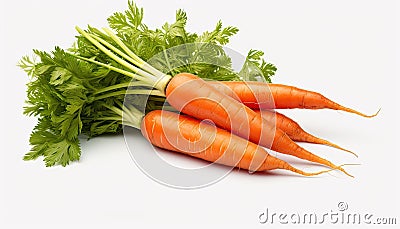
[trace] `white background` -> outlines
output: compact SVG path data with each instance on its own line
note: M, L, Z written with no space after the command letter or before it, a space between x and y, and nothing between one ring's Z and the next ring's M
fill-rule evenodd
M227 25L236 25L241 31L232 40L230 47L244 54L251 48L264 50L269 61L277 65L278 71L274 81L322 92L329 97L343 104L367 113L373 113L379 108L383 109L376 118L368 119L347 113L328 110L315 111L297 110L284 112L300 123L308 131L351 149L361 155L358 159L327 146L301 145L337 163L358 163L362 165L346 167L356 178L352 179L335 172L312 178L306 178L279 171L263 175L250 175L245 172L234 172L217 184L198 190L177 190L158 184L143 174L131 160L122 135L95 138L81 143L83 153L80 162L64 167L45 168L42 161L24 162L21 157L29 150L28 138L36 120L22 115L28 77L15 65L21 56L32 53L31 49L51 50L54 46L69 47L74 39L74 25L104 26L110 13L126 9L128 1L60 1L39 0L35 1L1 1L1 127L0 228L58 228L95 226L101 228L132 228L137 225L150 225L163 227L197 225L197 226L272 227L259 224L258 215L267 208L276 212L315 212L319 214L337 210L338 201L348 202L350 212L369 213L384 217L397 217L398 225L400 220L399 199L399 98L399 18L400 10L394 1L251 1L177 1L137 1L145 10L145 22L152 26L159 26L166 21L173 21L176 8L182 8L189 14L188 30L198 32L213 28L219 18ZM324 168L287 158L298 167L310 171ZM145 141L138 133L135 140L144 145Z

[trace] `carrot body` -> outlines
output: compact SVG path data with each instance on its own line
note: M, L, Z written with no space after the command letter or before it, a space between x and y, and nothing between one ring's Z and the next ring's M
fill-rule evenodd
M226 95L219 91L207 82L192 74L186 73L182 73L173 77L166 89L166 96L167 100L173 107L179 111L201 120L211 120L218 126L252 142L271 149L278 152L291 155L313 162L319 163L342 171L346 173L343 169L322 158L315 155L301 147L291 140L283 131L275 128L275 125L267 122L258 114L245 105Z
M304 142L319 144L327 145L353 154L353 155L357 156L356 154L333 143L324 139L319 138L311 134L306 132L299 124L292 119L278 112L269 110L257 110L254 112L260 113L264 119L268 122L275 122L277 127L287 134L293 141Z
M285 169L306 176L316 175L326 171L312 173L308 173L293 167L286 162L270 155L266 150L259 146L227 131L206 123L187 116L167 111L156 110L147 114L144 118L141 125L141 131L143 135L149 142L158 147L169 150L182 153L211 162L215 162L221 164L240 168L253 171L263 171L277 169Z
M341 105L327 98L319 93L302 89L296 87L279 84L268 84L260 82L246 82L234 81L228 82L209 82L219 90L228 95L240 101L247 106L253 109L291 109L295 108L316 109L323 109L325 108L344 111L356 114L365 117L373 117L377 115L379 111L373 115L367 115L353 109Z

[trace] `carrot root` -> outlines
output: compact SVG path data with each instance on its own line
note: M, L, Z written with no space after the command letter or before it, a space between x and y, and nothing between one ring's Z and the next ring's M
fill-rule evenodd
M343 148L338 145L326 140L317 138L321 141L317 142L317 143L322 144L336 148L341 150L352 154L356 157L358 158L358 155L355 153L347 149Z
M316 155L299 146L284 132L265 120L262 116L228 95L224 94L207 82L190 73L180 73L172 78L166 89L166 98L170 105L179 111L200 120L208 119L214 122L216 126L242 138L261 146L266 147L278 152L291 155L309 161L325 165L331 168L339 170L350 176L344 169L335 165L327 160ZM249 165L239 167L250 169ZM273 169L277 165L269 167ZM194 91L193 88L199 88Z
M268 109L291 109L295 108L312 109L322 109L326 108L336 110L340 110L359 115L363 117L370 118L374 117L379 114L380 109L375 114L369 115L362 113L358 111L341 105L337 103L317 92L307 90L288 85L276 84L269 84L258 82L240 82L226 81L221 83L211 81L210 83L219 90L232 97L253 109L259 109L263 110Z
M256 110L255 112L261 114L263 118L269 122L275 122L277 127L287 134L292 141L302 142L306 142L310 143L327 145L336 148L350 153L357 157L359 156L353 152L333 143L329 141L315 136L305 131L297 122L290 118L285 115L275 111L263 110L264 111Z
M356 114L363 117L368 118L372 118L378 115L381 109L380 107L377 112L371 115L369 115L365 114L353 109L337 104L337 110L340 110L355 114Z
M306 172L300 169L298 169L294 167L288 163L278 158L269 155L267 159L265 160L264 165L259 171L268 171L274 169L282 169L286 170L305 176L314 176L330 172L335 170L339 170L343 172L347 175L353 178L354 178L354 176L345 171L342 167L348 165L354 165L352 164L343 164L338 166L334 166L329 169L323 170L316 172ZM270 166L275 166L273 167Z
M329 171L339 170L343 172L347 175L353 178L354 178L354 176L350 174L343 169L344 166L351 165L356 165L354 164L344 164L340 165L335 168L333 168L329 169L316 172L310 172L312 173L308 172L308 173L306 172L301 175L307 176L311 176L318 175L324 173L331 172Z

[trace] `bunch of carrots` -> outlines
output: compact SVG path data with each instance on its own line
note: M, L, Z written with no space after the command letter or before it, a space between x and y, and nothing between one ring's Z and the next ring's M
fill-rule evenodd
M307 176L316 175L330 170L313 173L308 173L292 167L284 161L270 155L262 146L280 153L291 155L299 158L324 165L341 171L350 176L343 168L304 149L293 141L298 141L329 145L344 150L346 150L328 141L316 137L306 132L293 120L279 113L269 110L263 110L263 108L304 108L321 109L326 108L346 111L368 117L372 117L376 115L368 116L340 105L317 93L283 85L246 82L207 82L190 73L181 73L173 77L166 86L166 98L169 104L183 114L159 110L152 111L143 117L140 129L142 133L152 144L161 148L186 154L206 160L253 171L263 171L277 169L284 169ZM202 124L201 120L210 120L219 127L213 135L214 127L209 124ZM271 96L268 87L274 88L272 94L274 105L265 105L271 101L264 99ZM205 137L201 135L212 136L212 139ZM252 109L246 103L251 104Z
M102 109L117 114L119 118L111 117L96 117L96 121L108 121L117 119L125 125L140 129L144 137L152 144L161 148L185 154L211 162L248 170L253 172L280 169L288 170L306 176L311 176L334 170L339 170L350 176L343 168L343 165L337 165L308 151L295 142L306 142L327 145L356 154L328 141L314 136L303 130L298 123L286 116L275 111L274 109L321 109L325 108L344 111L371 118L376 115L366 115L336 103L320 94L291 86L261 82L247 81L215 81L205 80L191 73L166 74L140 58L120 35L107 28L101 30L90 28L86 31L76 27L77 31L85 42L91 44L91 49L96 50L97 56L90 58L78 52L67 52L66 55L78 64L90 64L131 79L131 82L111 85L91 94L84 94L88 97L125 87L127 95L147 94L152 98L158 98L163 105L144 111L126 100L123 104L119 102L114 102L118 107L106 102L101 103ZM295 168L288 163L270 154L268 149L326 166L331 169L318 172L306 172ZM77 107L73 114L78 118L78 134L81 130L85 114L84 107ZM54 81L58 79L60 70L55 68L50 67L35 74L39 75L49 71ZM57 92L59 85L73 78L69 77L62 82L58 81L50 85ZM74 84L90 88L79 80L75 80ZM96 99L88 99L81 103L93 104ZM48 148L43 146L42 154L46 156L51 153L47 152ZM112 96L122 96L116 90ZM73 97L67 93L58 96ZM54 66L59 66L59 62L54 62ZM45 116L51 118L51 112ZM40 136L46 138L45 133ZM51 150L60 150L60 147ZM71 137L67 142L76 137ZM66 70L70 66L66 64Z

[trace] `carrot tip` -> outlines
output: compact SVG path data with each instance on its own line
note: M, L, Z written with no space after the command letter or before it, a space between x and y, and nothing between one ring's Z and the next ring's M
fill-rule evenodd
M379 108L377 112L375 114L371 115L364 115L364 117L371 118L377 116L381 110L381 108Z
M381 108L379 108L377 112L375 114L369 115L368 115L358 112L356 113L364 117L368 118L372 118L378 115L381 110Z
M342 164L338 166L341 167L346 166L350 166L357 165L355 166L360 165L362 164L358 163L345 163L347 164Z
M355 153L351 151L344 148L337 146L339 147L335 147L334 145L334 147L344 151L350 153L356 157L358 158L359 156Z
M347 149L340 147L340 146L330 142L326 140L323 140L322 143L329 146L345 151L352 154L356 157L358 158L358 155L355 153Z
M316 172L306 172L302 170L298 169L295 168L287 164L287 167L282 169L284 169L289 170L293 172L297 173L304 176L314 176L319 175L321 174L330 172L334 170L339 170L343 172L347 175L353 178L354 178L354 176L345 171L342 167L350 164L345 164L338 166L334 166L333 168L325 170L323 170Z
M347 175L353 178L354 178L354 176L350 174L342 168L344 166L339 166L336 168L333 169L337 169L341 171Z
M341 110L352 113L359 115L363 117L370 118L374 117L378 115L381 109L380 107L379 109L375 114L369 115L365 114L353 109L339 105L338 110Z
M347 175L353 178L356 178L354 176L345 171L342 167L352 165L361 165L359 164L353 163L351 164L347 163L349 164L344 164L337 166L339 170L343 172Z
M330 169L317 172L313 173L308 173L302 174L308 176L318 175L324 173L330 172L335 170L339 170L344 173L348 176L354 178L355 178L354 176L350 174L341 167L348 165L353 165L351 164L341 164L343 165L336 166Z

